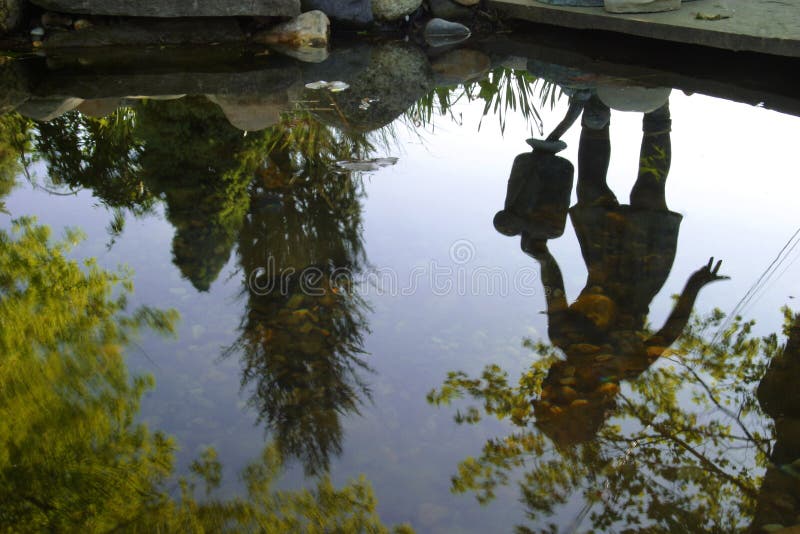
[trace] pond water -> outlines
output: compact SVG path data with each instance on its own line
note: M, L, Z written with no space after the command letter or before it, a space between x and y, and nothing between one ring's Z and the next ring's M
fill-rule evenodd
M407 524L418 532L755 531L800 523L800 405L793 387L800 375L800 336L794 315L800 274L794 159L798 117L696 94L632 89L620 81L574 84L500 67L480 82L433 88L416 96L396 118L376 116L404 99L355 83L340 93L296 87L269 128L246 132L231 125L255 118L256 108L227 109L220 98L127 99L100 119L76 110L44 121L4 114L0 233L0 319L3 353L0 363L1 524L11 530L243 530L354 531ZM572 104L584 112L562 137L567 147L556 155L525 143L554 129ZM57 245L68 228L84 233L68 250ZM153 376L151 387L130 387L136 376ZM134 284L127 289L108 274L121 272ZM345 161L369 162L364 170L350 171Z

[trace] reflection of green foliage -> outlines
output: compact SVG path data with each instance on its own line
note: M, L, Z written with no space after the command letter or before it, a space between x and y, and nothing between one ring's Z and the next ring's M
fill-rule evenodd
M440 404L464 397L482 402L482 408L471 407L456 417L459 422L477 423L484 414L511 421L519 430L505 437L489 439L479 457L463 460L453 481L454 492L475 491L482 502L493 498L496 487L517 478L529 518L538 526L558 508L580 496L585 504L576 520L590 519L593 530L612 531L635 525L650 532L696 531L731 532L743 529L754 513L761 482L759 474L770 462L770 441L775 435L775 427L761 410L754 391L769 362L784 350L775 334L760 339L751 335L752 324L735 319L728 328L720 332L723 316L719 311L706 318L694 320L679 341L651 369L614 396L613 418L601 427L593 441L569 447L554 446L539 424L547 403L538 399L547 369L558 356L550 346L529 344L539 355L529 371L522 374L517 385L510 385L506 371L491 365L475 380L462 373L451 373L440 390L431 392L429 402ZM593 408L578 399L571 416ZM797 320L787 311L787 325ZM707 332L715 330L719 333L711 339ZM523 469L521 479L514 473Z
M356 297L331 286L328 277L314 284L314 289L323 292L322 296L304 295L296 280L287 286L289 296L281 295L277 288L273 294L250 297L248 315L242 325L242 333L234 349L242 353L242 383L255 386L250 402L258 410L260 419L274 432L274 439L282 457L298 457L309 474L326 470L331 456L341 454L342 429L339 416L348 413L357 413L363 397L370 393L359 377L359 371L368 369L361 357L362 336L366 326Z
M297 170L304 167L307 172L312 167L330 169L338 161L352 159L365 159L376 149L369 134L344 132L334 127L323 124L308 111L298 109L283 116L281 122L264 132L265 144L265 154L269 154L275 165L279 165L286 170L293 167Z
M274 447L268 446L259 461L252 463L243 470L242 477L247 489L247 497L224 500L209 498L202 502L195 500L195 481L186 478L181 481L181 499L152 510L149 515L127 527L134 532L259 532L279 534L291 532L318 534L333 532L359 532L408 534L414 532L408 525L402 525L389 529L383 525L375 510L377 503L369 483L362 477L349 483L340 489L334 488L328 475L321 477L313 490L283 491L274 488L282 469L280 455ZM220 465L213 450L205 452L202 463L196 462L193 470L205 482L208 495L219 481Z
M9 194L16 184L16 177L22 170L22 153L28 150L30 145L30 139L28 121L15 113L0 116L0 213L6 212L2 198Z
M362 311L365 303L332 278L339 272L351 273L363 264L360 212L361 184L353 177L330 173L330 165L338 158L349 159L355 150L370 150L357 139L339 145L334 130L295 118L267 134L271 146L267 161L252 189L250 211L241 231L239 242L240 261L248 281L262 287L272 284L271 290L263 291L250 287L247 316L243 319L241 336L231 351L241 352L244 384L254 385L251 401L272 432L281 455L300 458L309 473L325 470L331 456L340 453L342 433L340 415L357 411L361 397L369 394L357 374L366 367L361 358L362 335L366 328ZM310 268L320 275L314 280L300 280L300 273Z
M105 272L91 259L80 265L64 257L79 236L69 232L65 242L50 244L48 230L24 218L14 223L11 234L0 231L0 461L0 529L4 532L266 532L389 532L375 512L376 500L368 483L362 478L337 489L326 475L320 478L313 490L283 491L274 488L281 471L280 457L274 447L266 447L262 458L248 466L242 474L247 496L219 500L212 492L220 483L222 469L214 451L209 449L191 466L192 476L179 479L180 495L174 498L165 489L172 474L174 442L136 422L141 394L153 384L150 377L129 378L122 353L139 329L145 326L166 334L172 331L177 314L144 308L126 316L126 295L132 290L129 275ZM206 483L205 500L195 499L197 477ZM412 532L408 526L398 526L392 532Z
M94 195L110 208L127 210L136 215L147 213L153 204L154 198L145 188L139 177L138 156L142 147L135 137L135 111L131 108L121 108L103 118L93 118L74 111L47 122L36 123L37 133L34 142L35 154L47 162L49 183L54 186L65 186L73 190L82 188L91 189Z
M552 108L557 98L554 84L535 78L524 71L516 71L506 68L497 68L492 71L482 80L462 84L455 88L437 87L424 96L405 115L421 125L432 124L435 112L456 119L452 112L453 106L462 101L484 101L483 117L492 114L497 118L502 133L509 113L520 113L531 128L535 125L541 134L542 120L535 105L545 106L549 102Z
M188 97L172 101L148 101L138 111L136 132L144 147L140 156L141 178L156 195L164 199L167 205L167 218L177 228L173 244L174 262L198 290L207 290L229 258L231 249L248 207L247 187L259 162L260 148L257 137L244 137L242 132L231 126L219 108L202 97Z
M15 222L12 235L0 233L0 449L0 525L19 525L24 531L73 531L82 524L92 531L104 531L137 514L160 498L156 486L170 471L172 442L159 433L153 434L134 421L142 393L153 383L147 376L129 381L121 350L142 325L166 332L171 330L176 315L143 308L132 315L123 315L130 286L129 277L105 272L89 260L82 266L65 258L70 246L67 242L50 245L48 229L25 219ZM70 232L68 242L74 242L79 236Z

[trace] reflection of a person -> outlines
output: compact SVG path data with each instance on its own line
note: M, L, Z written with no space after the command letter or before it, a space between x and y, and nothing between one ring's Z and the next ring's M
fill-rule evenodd
M667 279L675 256L681 216L667 209L665 187L671 159L670 136L671 123L668 102L644 115L639 171L628 205L621 205L605 181L610 158L609 108L593 95L584 108L578 158L577 204L568 210L588 271L587 283L575 302L568 305L560 269L545 245L547 237L522 229L522 249L539 261L547 300L548 330L551 341L566 354L567 359L553 364L544 383L540 401L535 402L537 424L558 443L567 444L585 441L593 437L613 405L620 380L633 378L644 372L680 334L686 324L699 290L709 282L723 278L717 274L720 264L712 261L691 276L666 323L654 336L644 333L650 304Z

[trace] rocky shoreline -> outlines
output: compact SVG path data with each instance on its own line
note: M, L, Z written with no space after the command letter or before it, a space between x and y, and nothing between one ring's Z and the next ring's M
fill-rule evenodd
M129 46L213 45L236 43L261 45L303 61L318 62L325 59L331 31L364 34L398 31L445 45L465 39L476 28L491 25L492 15L483 8L480 0L249 0L233 3L216 0L173 0L169 2L149 0L0 0L0 48L17 53L70 48Z

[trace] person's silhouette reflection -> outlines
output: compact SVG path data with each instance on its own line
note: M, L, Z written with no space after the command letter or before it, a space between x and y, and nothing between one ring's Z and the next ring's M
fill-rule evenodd
M650 303L668 278L675 256L681 216L667 209L665 187L671 159L670 136L671 123L668 103L644 115L639 171L628 205L620 205L606 181L610 155L609 122L610 110L594 95L584 108L578 158L577 204L568 210L588 271L587 283L574 303L568 304L560 268L545 244L552 235L534 230L541 221L528 219L526 224L514 228L502 227L507 215L494 225L506 235L520 228L522 249L540 263L542 280L546 295L549 335L551 342L565 353L567 358L552 365L544 382L540 400L534 402L538 426L560 445L588 441L595 435L613 404L620 380L637 377L673 343L685 327L700 289L708 283L725 277L718 275L721 261L714 265L712 260L690 277L671 314L661 329L653 335L644 332ZM518 205L516 213L525 213Z

